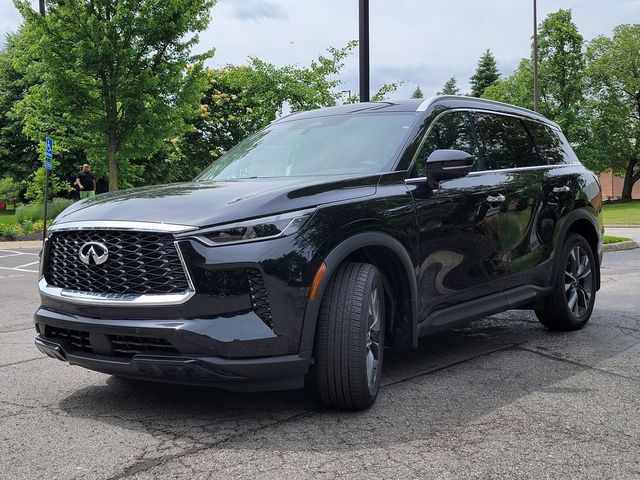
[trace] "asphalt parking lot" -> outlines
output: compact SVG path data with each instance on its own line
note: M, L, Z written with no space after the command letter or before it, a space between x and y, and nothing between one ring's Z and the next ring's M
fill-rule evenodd
M545 331L530 312L511 311L423 340L417 352L389 352L385 359L383 386L376 405L366 412L350 413L328 410L303 391L262 394L238 394L214 390L126 381L74 367L41 355L33 345L34 332L31 318L38 304L36 288L37 250L0 250L0 479L243 478L437 478L640 478L640 250L606 253L602 286L591 323L578 333L553 333Z

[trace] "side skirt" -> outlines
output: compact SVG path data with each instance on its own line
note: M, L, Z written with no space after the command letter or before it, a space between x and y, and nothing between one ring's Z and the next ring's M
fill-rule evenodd
M418 326L418 335L422 336L457 327L472 321L510 309L514 309L531 304L543 298L551 292L551 287L544 288L532 285L525 285L516 288L440 309L433 312L422 322Z

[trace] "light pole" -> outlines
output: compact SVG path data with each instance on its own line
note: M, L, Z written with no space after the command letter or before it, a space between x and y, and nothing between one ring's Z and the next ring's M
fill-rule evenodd
M369 44L369 0L359 0L359 91L360 102L370 102L370 67Z
M533 20L534 24L533 47L533 52L534 86L534 111L537 112L539 111L539 97L540 93L539 88L538 56L538 37L537 14L537 0L533 0Z
M45 14L45 0L39 0L39 12L43 17Z

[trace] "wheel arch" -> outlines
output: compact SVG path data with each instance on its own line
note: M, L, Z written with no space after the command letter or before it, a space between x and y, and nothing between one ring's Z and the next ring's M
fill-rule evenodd
M333 248L324 260L326 271L318 287L315 299L307 301L300 351L312 351L315 335L319 307L328 284L340 265L346 261L371 263L379 269L385 278L386 297L400 307L395 309L397 314L390 323L395 335L395 344L401 346L415 346L417 342L418 289L416 276L412 260L405 247L397 240L387 234L376 232L363 232L348 238ZM389 290L394 298L390 298Z
M567 216L558 236L553 249L558 253L562 248L563 243L569 234L575 233L584 237L589 244L592 250L595 259L598 264L596 270L596 290L600 290L600 263L602 259L602 234L599 233L598 222L594 215L584 209L581 209L573 211ZM556 261L554 266L552 280L557 277L558 268L561 268Z

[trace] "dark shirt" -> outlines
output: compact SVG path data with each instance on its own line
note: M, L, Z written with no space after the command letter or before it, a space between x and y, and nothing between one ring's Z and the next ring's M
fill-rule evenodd
M87 172L81 171L76 176L79 180L85 191L94 191L94 177L91 172Z

